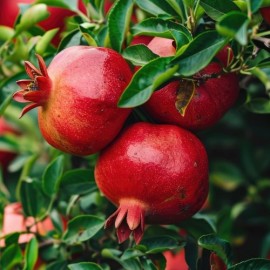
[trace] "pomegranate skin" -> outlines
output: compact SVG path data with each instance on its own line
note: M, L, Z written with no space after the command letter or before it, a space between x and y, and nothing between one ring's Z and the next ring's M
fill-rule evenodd
M227 66L228 53L229 53L228 47L226 47L217 54L217 59L221 62L213 62L194 76L198 80L198 84L195 88L194 94L186 109L184 117L178 111L175 104L177 99L177 94L181 85L181 81L174 81L157 91L153 93L149 101L144 104L144 108L149 115L159 123L174 124L195 131L204 129L210 127L220 120L223 116L236 101L239 93L239 87L238 78L235 73L228 73L222 74L216 78L206 78L214 74L219 74L222 70L222 66ZM148 47L155 53L164 56L172 56L175 50L172 43L169 39L158 38L149 43Z
M265 8L261 8L260 11L265 21L270 25L270 7L263 7Z
M158 125L147 123L137 123L126 129L109 147L102 151L95 168L95 177L97 184L100 189L109 200L119 207L117 211L107 220L106 227L110 226L114 221L117 231L119 242L124 242L132 231L136 242L139 242L143 234L144 222L151 224L174 224L190 217L200 209L206 199L208 192L208 162L206 152L201 142L192 134L188 131L173 125Z
M98 152L113 140L122 127L131 110L127 109L118 108L117 103L122 93L129 82L132 76L131 72L128 65L120 54L110 49L85 46L74 46L66 49L59 53L52 61L49 66L47 72L45 65L39 56L40 68L44 76L34 76L34 80L29 83L29 79L16 82L23 88L28 84L27 88L17 92L13 96L15 100L22 102L29 101L34 101L23 110L23 114L35 107L39 106L38 115L39 126L43 136L49 144L62 151L76 155L89 155ZM30 69L29 75L38 71L31 69L30 64L26 62L26 69ZM40 89L33 91L29 91L33 84ZM36 77L37 85L35 85L35 79Z

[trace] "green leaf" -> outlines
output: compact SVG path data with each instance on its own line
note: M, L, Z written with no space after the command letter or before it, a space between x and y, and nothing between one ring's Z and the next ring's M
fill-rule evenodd
M130 46L125 49L122 54L124 58L132 63L133 65L138 66L142 66L146 64L159 56L155 54L146 46L142 44L140 44L136 45Z
M233 266L228 268L228 270L269 270L270 268L270 260L263 259L259 258L254 258L256 259L252 259L245 261L244 261Z
M28 244L27 243L25 254L25 265L23 269L24 270L33 270L36 262L38 258L38 242L36 238L34 238L36 237L32 238Z
M6 26L0 25L0 40L5 41L9 40L13 37L15 32L14 29Z
M47 212L48 204L49 206L49 200L43 195L41 187L41 183L33 179L29 178L28 178L23 181L22 182L20 186L20 199L22 203L23 209L24 212L26 216L41 217Z
M85 241L93 237L95 234L99 232L104 225L104 220L96 216L90 215L79 215L81 216L77 216L70 221L68 223L68 227L66 232L64 235L63 240L69 243L73 243Z
M22 16L19 24L17 24L15 29L16 31L16 35L20 34L22 32L27 30L39 22L49 17L49 13L47 10L47 6L44 4L39 4L31 6L29 9L28 8Z
M167 38L174 38L174 34L171 32L172 30L176 31L180 33L189 41L193 38L192 37L188 29L184 26L180 24L176 23L172 21L167 21L160 18L148 18L137 24L131 29L132 34L135 35L140 35L157 36Z
M113 49L119 52L122 50L122 45L124 41L129 25L131 17L133 6L133 1L131 0L120 0L116 2L116 3L112 8L109 15L108 20L108 26L109 34L111 45Z
M211 164L211 170L210 178L213 183L217 186L227 191L233 191L245 182L245 178L238 166L237 166L232 163L228 161L216 161Z
M43 3L49 6L53 6L60 7L72 10L77 10L78 4L78 0L36 0L35 3Z
M270 112L270 100L265 98L254 98L245 104L245 106L249 111L260 114L269 114Z
M80 262L82 263L70 264L69 263L68 268L71 270L102 270L102 268L98 265L94 263L86 262Z
M5 98L3 102L1 102L0 109L0 116L2 116L7 108L9 106L12 101L13 97L13 94L14 93L10 94L7 96Z
M64 156L62 155L60 155L51 162L46 168L43 174L42 179L42 183L44 192L49 196L53 196L52 195L57 193L58 191L59 186L61 177L62 177L64 165Z
M208 65L220 49L227 43L227 38L220 36L217 32L213 30L214 31L206 31L199 35L193 40L188 44L184 51L179 50L181 54L178 53L172 62L172 64L177 64L179 67L178 71L181 75L185 76L189 76L193 75Z
M225 36L230 38L234 38L243 46L247 44L248 40L248 33L247 35L248 30L249 20L247 16L243 13L237 11L233 11L228 14L224 15L216 25L216 27L219 33Z
M192 217L192 218L185 220L180 223L180 227L183 228L196 239L199 239L202 235L215 233L217 231L216 230L212 222L209 218L208 216L197 213L197 214Z
M44 191L48 196L52 196L52 195L57 193L59 188L60 180L62 176L64 168L64 157L65 156L61 155L56 158L48 165L43 174L42 179L42 186Z
M170 249L174 249L178 247L179 247L179 242L175 239L169 236L163 236L157 235L159 236L149 238L145 238L141 241L139 245L136 246L136 248L142 251L146 254L153 254L160 253L166 250Z
M179 67L175 66L168 68L168 64L169 64L172 57L168 57L164 58L158 58L151 61L136 72L132 80L125 90L120 98L118 105L120 107L126 108L139 106L148 100L153 92L161 85L170 79L178 68Z
M87 42L89 46L98 46L99 42L96 36L93 32L91 28L90 29L91 24L89 23L84 23L80 25L79 24L79 28L83 36Z
M209 235L204 235L199 238L198 240L198 244L202 247L209 250L214 251L225 263L229 268L231 266L232 256L231 247L229 242L222 239L218 237L214 234L207 234Z
M74 30L70 32L62 39L60 44L58 48L58 52L59 52L64 49L72 46L81 45L82 34L79 29L74 29Z
M214 20L218 21L224 14L226 14L231 11L235 10L239 10L238 6L236 4L229 0L201 0L200 3L200 4L203 8L208 16Z
M45 33L37 43L35 49L35 50L38 54L43 55L45 53L49 46L51 41L58 31L59 30L57 27L56 29L52 29L48 31L45 32Z
M257 12L260 8L263 2L263 0L259 0L253 1L255 0L251 1L253 0L247 0L250 2L251 12L253 13Z
M135 0L136 4L142 9L153 15L158 16L162 16L166 18L169 18L173 16L178 16L178 14L174 8L166 1L154 0Z
M81 169L73 169L75 170L70 170L66 172L63 176L61 180L61 189L65 194L70 195L79 194L83 194L88 193L97 189L94 179L94 174L93 170Z
M13 267L18 264L22 263L23 259L23 257L22 253L18 244L13 244L5 249L1 256L0 264L1 268L1 269L10 270L14 269Z
M12 245L13 244L17 244L20 236L20 233L19 232L15 232L7 235L5 235L5 245L8 246Z

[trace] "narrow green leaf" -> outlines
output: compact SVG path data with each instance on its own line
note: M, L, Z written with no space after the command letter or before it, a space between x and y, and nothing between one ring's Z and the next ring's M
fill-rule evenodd
M24 270L33 270L36 262L38 258L38 242L36 238L35 237L30 240L31 241L27 244L26 248L25 257L25 265L23 269Z
M155 54L146 46L142 44L140 44L136 45L130 46L125 49L122 54L124 58L132 63L133 65L138 66L142 66L146 64L159 56Z
M162 16L166 18L172 17L174 16L178 16L178 14L174 8L169 4L168 5L167 1L153 0L135 0L136 4L142 9L153 15L158 16Z
M270 260L263 259L259 258L254 258L256 259L252 259L245 261L244 261L233 266L228 268L228 270L269 270L270 268Z
M56 158L48 165L43 174L42 179L42 183L44 192L49 196L51 196L56 193L57 193L61 177L63 173L64 163L64 157L65 156L61 155Z
M73 169L75 170L70 170L66 172L63 176L61 180L61 189L65 194L69 195L80 194L84 194L97 189L94 179L94 174L93 170L79 169Z
M198 240L198 244L202 247L209 250L214 251L225 263L229 268L231 266L232 258L232 254L231 247L229 242L222 239L218 237L214 234L207 234L209 235L204 235L199 238Z
M7 108L10 104L12 101L13 94L14 93L10 94L6 97L5 97L4 101L0 104L0 116L2 116Z
M174 36L171 31L173 30L182 33L182 35L186 36L187 41L192 39L192 38L191 34L188 29L184 26L180 24L170 21L164 20L160 18L148 18L137 24L131 29L132 34L135 35L140 35L157 36L167 38L173 38Z
M90 27L86 27L90 25L89 23L84 23L80 25L79 24L79 28L83 36L87 42L89 46L98 46L99 43L96 36L93 32L91 28Z
M0 264L1 268L2 269L9 270L14 269L14 266L23 262L23 257L22 253L18 244L13 244L5 249L1 256Z
M265 98L255 98L246 103L245 106L249 111L259 114L269 114L270 112L270 100Z
M49 46L51 41L58 31L59 30L57 27L56 29L52 29L48 31L45 32L45 33L37 43L35 49L38 54L43 55L46 51Z
M58 52L62 51L64 49L72 46L81 45L82 35L82 34L79 29L74 29L74 30L70 32L62 39L57 51Z
M178 68L178 66L174 66L168 69L168 65L173 57L167 57L165 58L158 58L151 61L136 72L132 80L125 90L120 99L118 105L120 107L135 107L140 105L147 101L150 97L153 92L161 85L170 79Z
M186 76L190 76L196 73L205 67L209 64L220 49L228 42L226 38L221 36L215 31L207 31L199 35L186 46L185 50L180 52L181 54L178 53L172 62L172 64L177 64L179 67L178 71L181 75Z
M70 264L69 263L68 268L71 270L102 270L102 268L98 265L94 263L86 262L80 262L82 263Z
M17 27L15 28L16 32L16 35L20 34L21 32L25 31L39 22L49 17L49 13L47 10L47 6L44 4L38 4L32 6L28 9L26 11L22 16L19 24L15 26Z
M6 26L0 25L0 40L5 41L9 40L13 37L15 32L14 29Z
M238 6L236 4L229 0L200 0L200 4L203 8L208 16L217 21L225 14L226 14L231 11L235 10L239 10Z
M70 243L73 243L85 241L91 238L97 233L99 232L104 225L104 220L96 216L88 215L80 215L82 216L77 216L70 221L68 223L68 227L66 232L64 235L63 240Z
M133 1L131 0L118 0L111 10L108 19L108 25L109 35L111 43L113 49L119 52L122 50L122 45L124 41L127 30L128 30L132 12L133 6Z
M219 33L225 36L230 38L234 38L242 45L246 45L248 41L247 36L249 35L247 34L249 22L248 16L243 13L237 11L233 11L223 16L220 20L216 25L216 27Z
M49 6L53 6L60 7L72 10L77 10L78 4L78 0L36 0L35 3L43 3Z

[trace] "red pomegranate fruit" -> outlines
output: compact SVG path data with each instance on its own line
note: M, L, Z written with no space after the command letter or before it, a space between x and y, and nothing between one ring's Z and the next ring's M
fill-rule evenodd
M213 125L222 118L222 117L236 101L239 93L239 87L238 78L235 73L222 73L223 66L227 66L228 59L232 56L230 51L229 47L226 47L218 53L216 57L218 61L213 61L205 68L193 76L196 83L195 90L192 98L186 109L184 116L180 115L178 104L178 95L182 95L181 89L184 82L179 80L171 82L159 90L153 93L149 101L144 104L144 107L149 115L153 117L158 122L178 125L191 130L199 130L207 128ZM162 56L170 56L174 55L175 49L171 40L160 38L155 38L150 42L148 46L153 52Z
M210 258L210 262L211 270L227 270L227 267L223 261L216 253L212 252L211 251Z
M269 24L270 24L270 7L263 7L265 8L261 8L260 11L265 21Z
M207 155L204 147L197 137L188 131L173 125L158 125L141 122L129 127L109 146L101 152L95 168L95 177L97 185L106 197L119 208L105 222L105 227L115 225L119 242L124 242L132 232L135 240L138 244L143 236L145 223L152 224L174 224L190 217L200 209L206 199L208 191L208 164Z
M32 102L22 110L22 115L35 107L39 107L38 114L39 126L42 134L49 144L62 151L76 155L89 155L97 152L103 148L114 139L120 130L131 110L118 108L117 103L120 96L131 79L132 74L128 65L119 53L107 48L103 48L86 46L74 46L61 51L52 61L47 69L42 58L37 55L40 69L38 69L29 62L25 62L26 71L30 78L27 80L21 80L17 82L22 89L13 95L14 99L19 102Z
M163 254L166 259L166 266L165 270L188 270L189 268L186 262L185 257L185 251L186 250L182 249L181 250L174 254L172 251L167 251L163 253Z

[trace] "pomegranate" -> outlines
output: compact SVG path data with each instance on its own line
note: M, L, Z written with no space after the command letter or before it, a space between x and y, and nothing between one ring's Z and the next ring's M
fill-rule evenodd
M152 224L174 224L190 217L200 209L207 197L208 189L208 162L206 152L201 142L190 132L174 125L158 125L140 122L129 127L109 146L101 152L95 168L95 177L98 187L110 201L120 207L106 220L105 229L115 223L119 243L125 241L132 232L135 240L138 244L143 236L145 223Z
M5 150L1 150L0 153L0 164L3 170L5 171L10 162L16 157L16 153L9 151ZM0 136L6 135L9 134L19 135L19 132L9 125L6 120L2 117L0 119Z
M210 256L210 260L211 270L226 270L227 268L227 267L223 261L216 253L212 252L211 252Z
M18 243L19 242L20 244L29 242L33 238L34 234L32 233L38 233L41 235L45 235L49 231L55 229L50 218L46 218L45 220L34 225L35 221L34 217L24 217L21 203L17 202L16 203L12 203L6 206L4 210L4 215L2 231L2 236L16 232L25 232L20 235ZM30 225L31 226L30 233L25 233ZM4 242L0 240L0 246L4 246Z
M149 101L144 106L147 112L157 121L161 123L175 124L191 130L199 130L207 128L215 124L227 111L235 102L238 96L239 91L238 76L234 73L222 73L222 67L227 65L227 60L229 57L229 47L226 47L217 54L218 62L212 62L205 68L194 76L196 83L194 94L185 112L184 117L180 114L177 101L179 90L183 84L183 81L173 81L161 89L153 93ZM154 38L149 44L148 46L153 52L162 56L170 56L174 55L175 49L171 40L160 38Z
M270 7L263 7L265 8L261 8L260 11L265 21L269 24L270 24Z
M103 148L114 139L120 130L131 110L118 108L117 103L120 96L131 79L132 74L128 65L119 53L107 48L99 48L87 46L74 46L61 51L52 61L47 69L42 58L38 56L40 71L29 62L25 62L26 71L31 80L21 80L16 83L23 89L14 93L14 99L20 102L32 102L22 110L22 115L35 107L39 107L38 114L39 126L44 137L49 144L62 151L76 155L89 155L97 152Z
M164 270L188 270L189 268L185 260L185 253L184 249L182 249L177 253L175 254L170 251L163 252L166 259L166 269Z

